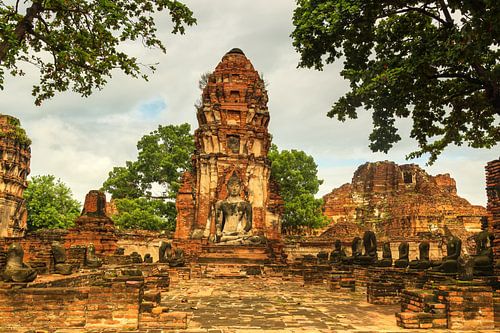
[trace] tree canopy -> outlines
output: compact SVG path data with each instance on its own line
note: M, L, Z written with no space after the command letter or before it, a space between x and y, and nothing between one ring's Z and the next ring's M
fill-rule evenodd
M177 194L180 184L180 175L191 167L191 155L194 150L194 142L189 123L174 125L159 126L157 130L143 136L137 143L138 155L136 161L127 161L125 167L114 167L108 178L104 183L102 189L111 194L113 199L129 199L116 201L119 214L116 217L124 227L130 228L134 225L133 218L137 218L135 224L137 228L147 227L154 230L167 226L169 230L175 228L176 209L174 200ZM148 216L148 222L139 220L145 217L139 212L142 208L147 215L159 214L157 219ZM159 223L159 227L151 227L154 221Z
M317 166L312 156L307 155L305 152L296 150L285 150L279 151L276 145L273 144L269 152L268 156L271 161L271 178L279 184L280 188L280 194L284 201L285 210L282 220L283 229L295 232L299 231L304 228L318 228L324 226L327 222L321 211L323 201L314 197L323 181L317 178Z
M120 69L123 73L136 77L141 76L147 80L147 75L144 69L155 71L155 66L141 64L139 60L124 51L124 44L129 41L141 41L145 48L158 48L165 53L165 47L157 35L156 17L167 10L173 23L172 33L185 33L185 27L197 23L191 10L181 2L174 0L105 0L101 1L83 0L35 0L22 2L18 1L0 1L0 89L3 89L5 72L9 72L13 75L24 75L23 69L19 67L19 62L29 62L40 69L40 82L33 87L32 93L35 97L35 102L38 106L42 101L54 96L55 92L65 91L70 89L84 96L89 96L93 90L102 88L111 76L114 69Z
M27 219L28 230L34 230L44 228L60 228L64 229L73 226L75 219L80 215L80 203L73 199L71 190L59 179L56 180L55 176L51 175L34 176L28 181L28 186L23 195L25 200L28 214L28 221Z
M418 142L419 149L406 157L413 158L429 153L429 163L434 162L439 154L450 144L490 148L500 142L500 50L499 46L500 26L500 2L490 0L462 0L408 1L364 0L297 0L297 7L294 12L293 21L295 28L292 34L293 44L301 57L299 66L322 70L324 65L342 59L345 65L341 75L350 81L350 90L334 104L327 116L343 121L357 118L357 109L362 106L368 110L373 110L373 131L370 136L371 150L386 152L401 138L395 125L396 118L412 118L413 124L410 136Z

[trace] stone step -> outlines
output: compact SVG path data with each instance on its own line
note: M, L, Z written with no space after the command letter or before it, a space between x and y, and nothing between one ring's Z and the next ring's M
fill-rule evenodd
M202 253L232 253L230 254L237 253L268 253L268 248L266 247L248 246L232 246L227 245L223 246L203 246L202 249Z

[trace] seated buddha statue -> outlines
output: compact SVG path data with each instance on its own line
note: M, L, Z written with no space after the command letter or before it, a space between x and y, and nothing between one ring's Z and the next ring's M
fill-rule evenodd
M441 261L433 262L431 266L435 266L431 269L434 271L446 273L457 273L459 267L458 262L461 252L462 241L458 238L454 236L449 236L447 240L447 256L443 257Z
M3 272L2 277L5 282L32 282L37 276L37 271L28 265L23 262L24 251L20 243L14 243L9 246L7 253L7 259L5 267Z
M228 181L227 186L228 197L224 200L218 201L215 206L216 228L216 235L215 240L217 243L234 244L244 244L259 243L261 239L257 236L253 236L251 232L252 228L252 207L250 203L242 199L240 195L241 189L241 181L234 172Z
M399 256L399 258L395 261L394 266L398 268L404 268L408 267L409 263L409 244L406 242L401 242L398 248Z
M330 253L329 262L332 264L336 264L341 263L342 259L346 257L346 253L345 252L342 248L342 244L340 240L337 239L334 244L334 250Z
M386 242L383 244L382 251L382 259L377 261L375 265L379 267L392 267L393 262L391 249L390 246L390 242Z
M341 261L344 264L350 265L354 263L358 257L362 255L361 244L361 238L359 237L354 237L354 238L351 244L351 250L353 255L344 257Z
M374 231L366 230L363 236L363 241L364 253L356 258L354 262L361 265L369 265L374 264L377 260L377 243Z
M474 239L476 246L476 254L472 256L474 264L474 274L479 275L489 275L493 274L493 247L494 235L488 232L488 220L486 216L481 219L481 229L483 230L476 235L475 234Z
M430 266L431 268L431 262L429 258L429 251L430 247L429 242L425 241L424 241L419 244L419 258L418 258L414 260L410 261L409 266L412 269L424 270L429 268Z
M54 273L64 275L68 275L72 273L72 265L67 263L66 262L67 256L66 258L66 253L64 247L58 242L56 241L51 244L52 256L53 256L54 272Z

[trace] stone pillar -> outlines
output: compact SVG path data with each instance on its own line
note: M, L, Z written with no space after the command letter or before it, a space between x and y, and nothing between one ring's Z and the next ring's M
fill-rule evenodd
M27 177L30 171L30 147L31 141L21 127L18 119L7 115L0 115L0 237L23 237L27 227L27 213L23 197L23 193L27 186Z

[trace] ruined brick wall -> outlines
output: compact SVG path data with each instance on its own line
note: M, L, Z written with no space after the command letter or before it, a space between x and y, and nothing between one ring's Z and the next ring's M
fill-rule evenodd
M193 156L193 173L184 174L181 190L177 198L177 214L178 214L175 239L188 239L195 234L208 238L215 234L215 220L214 207L217 201L227 199L226 187L228 180L234 172L242 184L241 198L252 204L253 224L252 233L264 235L269 239L280 239L280 206L282 202L276 192L276 187L270 184L270 163L267 156L271 143L271 137L268 132L269 114L267 103L268 99L264 82L249 60L240 49L234 49L225 54L213 73L209 75L207 83L203 90L201 102L197 109L199 127L195 132L195 144L196 150Z
M104 281L84 281L80 278L79 282L86 286L77 286L65 285L64 281L57 283L61 286L55 287L47 283L37 283L24 288L0 289L0 327L5 330L28 329L62 329L67 328L80 329L110 329L133 330L139 327L139 309L144 288L144 281L142 277L136 278L118 277ZM66 279L70 283L71 279Z
M5 115L0 115L0 237L22 237L26 231L27 213L23 197L23 193L27 186L27 177L30 171L30 162L31 152L29 147L31 142L24 131L20 126L19 120L11 116Z
M500 159L499 159L487 163L486 169L486 180L487 200L488 198L487 206L490 230L492 231L495 237L494 244L494 256L496 265L495 269L497 275L500 275Z
M324 214L332 220L332 229L336 223L353 223L375 231L379 237L389 240L407 238L420 235L427 237L434 235L444 235L450 232L464 240L474 233L480 231L480 218L486 215L486 211L483 207L471 205L467 200L457 196L455 180L448 174L432 176L415 164L399 165L393 162L385 161L365 164L359 167L354 174L351 184L345 184L324 196Z

